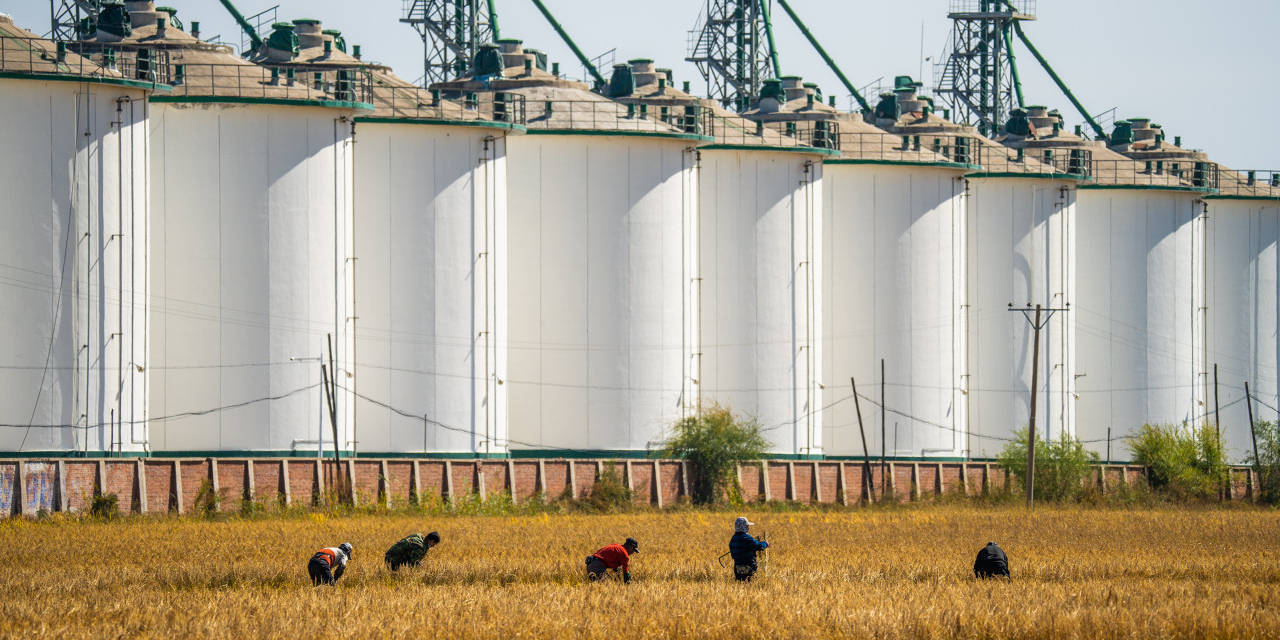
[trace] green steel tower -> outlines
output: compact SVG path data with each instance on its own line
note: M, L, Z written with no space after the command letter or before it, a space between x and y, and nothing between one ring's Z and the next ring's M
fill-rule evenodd
M68 42L91 36L95 27L100 5L100 0L51 0L50 4L51 12L51 33L50 38L56 41Z
M689 32L689 51L687 61L695 63L707 85L707 96L720 102L727 108L742 112L749 109L765 79L781 75L773 39L770 17L771 0L706 0L706 5L695 29Z
M500 37L494 0L404 0L404 10L400 21L413 27L423 41L424 86L452 79L465 74L481 44L493 41Z
M1013 109L1022 106L1016 62L1012 52L1012 36L1017 23L1035 19L1035 0L951 0L948 17L954 22L948 51L935 69L937 84L934 90L943 105L951 110L954 121L975 126L985 135L997 134Z

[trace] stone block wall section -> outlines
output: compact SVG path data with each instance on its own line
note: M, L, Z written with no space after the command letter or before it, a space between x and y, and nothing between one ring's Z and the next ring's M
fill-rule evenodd
M689 494L691 469L679 460L506 459L502 460L378 459L344 460L340 466L329 459L296 458L114 459L21 459L0 461L0 514L33 516L40 512L79 512L88 510L96 496L115 493L122 513L191 513L202 491L216 493L220 511L239 511L245 501L308 507L317 505L344 480L353 486L357 505L383 500L391 507L408 505L416 494L420 501L450 501L474 495L482 500L501 493L518 503L541 493L549 499L585 497L599 475L611 467L633 491L637 505L670 506ZM1012 481L1011 475L993 463L902 461L868 465L855 461L769 461L740 465L738 472L744 500L856 505L888 499L902 501L925 500L945 494L975 496L1006 489ZM1086 482L1105 492L1146 481L1144 467L1129 465L1096 465ZM1251 467L1232 467L1227 499L1255 500L1258 477ZM869 492L864 484L869 471Z

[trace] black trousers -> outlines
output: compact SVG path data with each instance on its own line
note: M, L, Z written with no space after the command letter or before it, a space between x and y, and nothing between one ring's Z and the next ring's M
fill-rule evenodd
M335 581L332 575L331 569L326 557L324 554L316 553L308 562L307 569L314 585L333 585Z
M755 564L746 565L742 564L735 564L734 569L734 576L737 581L750 581L757 571L758 566Z

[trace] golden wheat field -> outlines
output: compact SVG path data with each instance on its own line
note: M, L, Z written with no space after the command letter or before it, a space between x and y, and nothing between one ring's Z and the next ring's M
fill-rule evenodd
M847 512L748 513L773 543L766 574L751 584L738 584L715 560L726 548L734 513L700 512L505 517L323 516L252 520L138 519L110 522L66 520L0 522L0 546L8 557L0 578L0 633L7 637L143 637L170 636L304 638L340 635L354 637L825 637L1259 637L1280 635L1280 513L1250 509L1120 510L1065 508L936 506ZM580 573L585 554L630 535L641 540L631 583L587 584ZM351 567L335 588L310 587L304 567L312 551L346 540L355 546ZM419 568L392 573L381 562L383 550L404 534L435 529L444 539ZM973 556L988 539L998 541L1010 555L1012 581L975 581L971 573Z

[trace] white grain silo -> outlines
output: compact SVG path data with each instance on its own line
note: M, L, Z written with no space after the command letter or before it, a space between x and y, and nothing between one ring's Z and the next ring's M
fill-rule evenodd
M962 455L965 424L963 385L963 258L963 173L975 167L967 156L967 136L964 132L940 130L907 135L886 132L856 115L840 120L841 157L825 161L824 292L827 396L833 400L850 394L850 377L858 381L868 448L872 453L906 457ZM859 455L864 451L853 401L845 401L827 408L824 440L829 455ZM882 359L887 377L885 396L890 413L882 413L879 403ZM894 107L884 126L896 128L896 107L891 99L880 107ZM913 117L925 118L922 110Z
M1077 294L1071 312L1076 329L1075 390L1077 397L1077 436L1105 457L1108 428L1112 435L1111 459L1127 459L1131 456L1121 437L1136 433L1144 424L1174 424L1202 420L1210 406L1205 402L1209 371L1205 359L1205 227L1203 195L1216 184L1216 167L1201 155L1165 142L1161 131L1144 118L1120 123L1109 147L1137 163L1124 162L1103 151L1094 156L1095 181L1080 187L1075 228Z
M1221 168L1217 194L1205 196L1208 206L1207 235L1207 362L1212 377L1212 365L1218 364L1222 440L1230 462L1241 462L1254 451L1249 425L1249 409L1244 403L1244 382L1249 382L1255 421L1277 421L1276 407L1280 407L1280 341L1276 338L1280 301L1280 173L1269 171L1233 171ZM1212 403L1212 388L1207 399Z
M389 69L348 56L339 33L323 30L318 20L295 20L301 50L286 63L303 75L354 70L372 77L374 112L356 118L354 233L355 375L351 384L357 395L354 432L362 454L423 452L480 455L503 453L506 441L506 386L497 384L499 370L505 369L506 299L506 140L516 114L493 113L493 101L467 108L397 78Z
M1037 437L1043 439L1074 435L1071 312L1074 281L1071 261L1077 185L1089 173L1088 150L1064 146L1059 120L1044 107L1029 107L1030 115L1019 110L1010 124L1014 132L1003 137L1004 147L983 138L977 151L982 170L968 176L966 251L968 262L968 374L971 457L993 458L1029 423L1033 376L1037 384ZM1039 373L1034 375L1035 353L1034 311L1018 312L1018 308L1034 308L1037 304L1046 309L1041 318Z
M153 450L171 453L216 452L292 453L332 448L332 430L321 384L321 364L329 365L331 339L338 437L343 450L355 447L351 426L351 285L352 117L365 106L368 85L350 74L315 81L287 68L273 70L244 61L223 47L201 42L181 30L149 2L130 3L134 26L123 34L102 32L81 46L98 48L102 55L137 58L139 42L162 50L149 64L172 77L173 92L151 102L152 218L149 379ZM278 24L260 55L282 60L296 54L299 42L291 24Z
M0 188L6 203L0 226L0 372L0 452L96 455L145 451L147 444L146 415L146 327L145 316L148 200L147 96L156 88L151 80L136 80L131 65L105 68L19 27L0 14L0 113L0 146L8 151L0 175Z
M882 95L877 111L882 129L869 124L861 115L847 116L840 122L841 157L825 161L824 282L827 398L824 442L829 455L862 455L862 437L853 401L833 402L851 394L850 377L857 380L867 445L872 454L893 457L959 457L966 452L964 269L964 173L977 167L972 130L953 125L931 113L928 103L916 96L917 85L903 77L899 94ZM885 371L885 413L880 406L881 360Z
M671 424L697 407L689 368L695 348L688 321L697 200L694 146L704 138L688 127L664 122L635 106L627 107L586 90L585 86L539 70L533 55L527 55L518 40L503 40L498 47L481 49L472 76L436 86L465 101L496 100L527 113L527 135L511 137L508 149L508 213L505 266L509 294L502 311L508 319L507 370L498 372L498 383L507 387L509 444L514 456L583 449L633 455L657 444Z
M821 222L822 158L835 155L834 111L820 102L794 78L788 78L792 100L788 100L778 80L771 81L772 93L744 117L670 86L672 78L646 58L615 66L608 93L612 98L647 110L648 115L673 124L699 122L711 141L699 147L697 255L693 277L698 285L691 309L696 313L697 344L693 374L704 406L719 405L758 420L775 453L796 456L821 456Z

